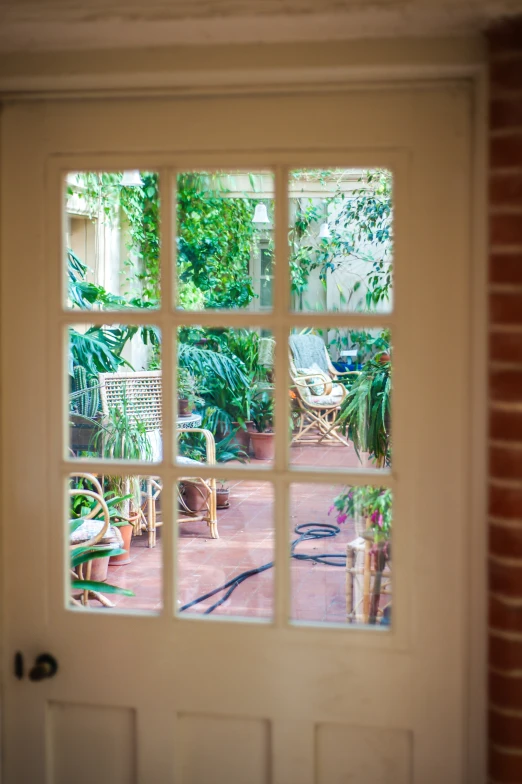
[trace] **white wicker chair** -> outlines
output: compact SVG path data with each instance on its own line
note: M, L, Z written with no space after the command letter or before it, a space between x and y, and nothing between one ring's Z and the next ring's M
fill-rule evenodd
M140 371L134 372L104 373L99 375L102 410L104 417L108 416L109 410L121 404L125 398L127 412L144 425L147 432L151 434L161 434L162 426L162 396L161 371ZM192 512L184 502L182 494L178 492L179 507L178 522L197 521L207 522L211 538L218 538L217 516L216 479L204 479L197 476L198 461L180 457L177 461L190 466L192 476L183 477L180 481L190 481L199 485L205 497L203 508L200 512ZM146 511L142 515L142 524L135 527L134 534L141 534L143 526L147 532L149 548L156 545L156 530L162 523L157 514L157 500L161 492L161 483L157 477L147 477L145 481L146 486L144 506ZM190 432L199 432L204 436L206 448L206 465L215 465L216 459L214 435L208 430L201 428L191 428ZM176 429L178 435L184 431Z
M305 335L291 335L289 342L289 363L291 382L290 390L294 392L294 408L297 414L297 426L292 438L292 443L299 444L326 443L336 443L346 446L349 442L342 436L336 423L342 403L346 396L346 389L340 380L357 374L356 370L340 374L333 366L324 343L319 336L307 334ZM321 386L317 375L321 371L325 379L317 395L310 383L315 381L314 386ZM315 365L318 371L305 373L303 369L310 369Z

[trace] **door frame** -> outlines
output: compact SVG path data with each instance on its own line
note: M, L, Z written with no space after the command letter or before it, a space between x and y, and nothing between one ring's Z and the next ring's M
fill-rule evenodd
M468 742L468 781L473 784L484 784L486 773L486 703L487 649L486 641L487 543L486 508L487 484L486 448L487 442L487 291L486 287L487 273L486 183L487 173L487 84L484 63L476 63L465 67L473 107L472 194L471 215L472 235L470 261L472 265L471 340L470 385L473 392L469 416L474 426L469 428L472 440L470 447L471 462L469 486L467 490L472 518L483 521L483 525L478 526L470 543L467 605L469 609L469 623L467 632L468 682L468 724L466 731ZM341 90L354 87L353 78L360 90L388 87L392 90L398 86L396 80L384 85L374 70L364 67L352 71L351 78L333 82L329 79L313 81L313 89ZM403 70L401 81L422 88L423 83L443 83L448 79L463 75L463 63L456 63L452 69L442 62L439 67L422 74L422 69L413 65L409 73ZM268 93L288 89L288 74L281 73L278 79L279 89L271 82L255 84L255 92ZM86 99L94 94L89 90L74 89L66 94L68 98ZM230 85L224 84L212 87L208 92L214 96L230 94ZM0 633L4 628L7 602L6 592L2 590L2 607ZM25 96L30 99L46 99L51 96L45 88L40 92ZM140 88L126 93L126 97L142 97ZM307 87L302 82L293 84L293 89L298 92ZM3 523L0 532L0 544L3 558L7 555L3 549ZM8 673L8 667L2 669L2 690ZM301 69L300 77L306 81L305 69ZM201 95L201 87L193 90Z

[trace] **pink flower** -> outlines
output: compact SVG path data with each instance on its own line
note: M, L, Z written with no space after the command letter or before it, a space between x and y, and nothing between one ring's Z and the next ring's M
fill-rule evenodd
M346 520L347 519L347 515L346 513L342 513L337 516L337 521L339 524L343 524Z
M378 522L379 527L382 528L383 526L383 522L384 522L382 513L381 515L380 513L379 517Z

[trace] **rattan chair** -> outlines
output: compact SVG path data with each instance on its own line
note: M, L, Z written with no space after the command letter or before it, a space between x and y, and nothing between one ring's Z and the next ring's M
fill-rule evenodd
M132 372L104 373L99 375L102 410L104 417L108 416L110 410L125 402L127 414L143 424L150 437L154 460L161 460L162 399L161 370ZM204 522L208 525L210 537L215 539L219 538L217 519L216 480L197 477L198 461L179 456L178 462L190 468L190 474L181 478L179 482L190 481L199 486L204 497L203 508L198 512L191 511L184 501L182 494L178 489L179 522ZM162 523L157 514L157 502L162 489L160 480L152 475L144 479L145 488L143 492L144 499L142 519L142 525L137 525L134 531L135 535L140 535L144 529L148 532L148 547L154 547L156 543L156 530ZM216 465L215 443L213 434L207 429L191 427L190 433L201 433L205 440L207 465ZM176 428L176 435L188 431Z
M348 441L341 433L336 423L342 403L347 393L344 384L340 383L343 379L347 380L356 375L357 371L339 372L333 366L324 343L319 336L307 334L291 335L289 342L289 363L291 382L290 390L294 407L294 420L296 424L292 437L292 444L302 444L333 443L348 446ZM322 373L325 379L321 382L318 373Z

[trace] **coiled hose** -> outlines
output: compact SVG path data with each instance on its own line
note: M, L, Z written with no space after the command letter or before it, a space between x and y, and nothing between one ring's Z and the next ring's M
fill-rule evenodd
M314 555L303 554L295 552L297 546L302 542L308 540L316 540L334 537L341 532L339 526L329 523L318 523L312 522L297 525L294 530L298 537L292 541L290 550L291 558L302 561L310 561L326 565L340 567L346 567L346 554L326 553ZM212 605L204 611L204 614L210 614L230 597L234 590L248 578L272 568L276 562L272 561L268 563L241 573L222 585L184 605L180 609L181 613L221 592L225 591L224 595Z

